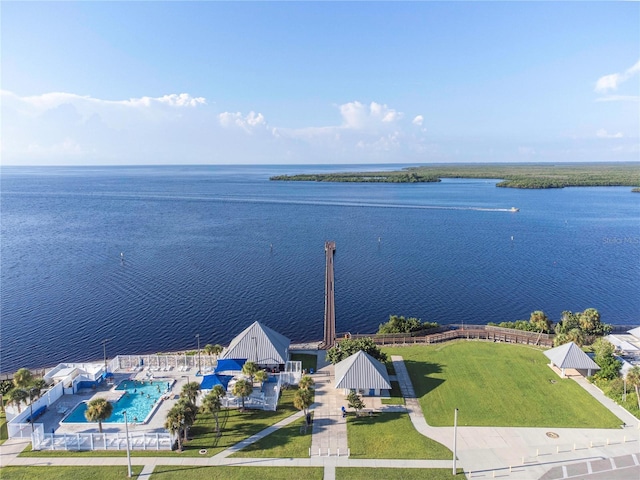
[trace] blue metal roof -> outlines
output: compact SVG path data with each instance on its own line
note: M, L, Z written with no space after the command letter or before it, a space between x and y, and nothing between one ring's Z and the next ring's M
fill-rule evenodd
M202 390L211 390L216 385L222 385L226 390L229 382L234 376L213 374L211 375L206 375L204 376L200 386Z
M218 359L217 364L215 369L215 373L222 372L241 371L243 367L247 360L245 359Z

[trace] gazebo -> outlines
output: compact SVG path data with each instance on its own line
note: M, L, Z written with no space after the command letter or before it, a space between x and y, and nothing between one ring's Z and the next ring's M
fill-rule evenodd
M253 362L262 367L276 367L283 369L288 360L290 340L281 334L267 327L256 321L244 330L231 341L220 357L222 359L245 359Z
M355 390L369 396L379 396L381 390L389 390L391 387L386 367L380 362L363 351L358 352L335 364L335 389L343 389L347 392L351 390Z
M587 376L591 376L593 370L600 370L599 366L573 342L570 342L549 350L543 353L550 361L549 366L555 370L559 370L559 373L562 378L566 378L565 371L568 369L574 370L583 375L586 370Z

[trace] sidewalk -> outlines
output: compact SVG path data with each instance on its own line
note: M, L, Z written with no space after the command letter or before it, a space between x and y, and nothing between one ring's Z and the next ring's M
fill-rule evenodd
M346 406L343 393L333 387L334 365L327 365L313 375L315 394L315 402L313 406L313 423L311 452L312 456L327 456L331 455L348 456L348 450L346 418L342 417L341 406Z

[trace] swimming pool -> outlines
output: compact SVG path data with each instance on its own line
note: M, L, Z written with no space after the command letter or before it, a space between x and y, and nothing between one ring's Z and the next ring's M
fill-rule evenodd
M144 422L170 386L166 381L144 381L124 380L113 390L125 392L116 402L113 402L113 411L111 416L102 423L124 423L124 417L123 412L127 411L127 420L130 422ZM85 417L85 412L87 409L87 403L83 402L76 406L68 416L63 419L62 423L88 423Z

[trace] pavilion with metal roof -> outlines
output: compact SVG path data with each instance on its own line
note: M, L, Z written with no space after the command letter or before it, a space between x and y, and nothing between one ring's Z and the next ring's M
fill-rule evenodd
M591 376L593 370L600 370L600 368L594 361L573 342L569 342L544 352L544 354L550 361L549 367L559 369L561 377L565 378L565 374L566 370L574 370L583 375L586 370L587 376Z
M358 351L335 365L335 388L347 391L354 390L368 396L379 396L381 390L387 390L391 389L389 378L386 368L382 363L363 351Z
M232 340L227 348L225 348L220 357L222 359L244 359L253 362L262 367L283 367L288 360L289 354L290 340L284 336L277 332L256 321L244 330Z

